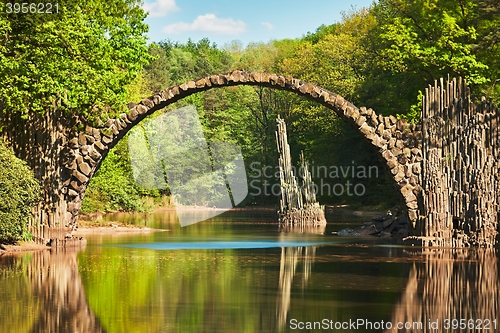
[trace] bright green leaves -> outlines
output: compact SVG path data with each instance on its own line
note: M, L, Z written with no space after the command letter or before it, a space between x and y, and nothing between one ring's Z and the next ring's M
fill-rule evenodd
M379 12L380 35L382 42L387 45L381 49L380 64L384 69L397 72L407 72L423 75L432 79L451 73L465 77L472 84L482 84L488 80L484 73L488 66L477 59L473 52L473 44L477 37L476 29L468 23L476 5L471 1L439 0L421 0L410 2L397 0L380 1L379 6L385 6L385 12L382 16ZM391 17L389 13L395 14Z
M125 86L132 81L151 58L147 53L145 33L148 27L141 20L146 16L135 1L118 0L107 2L96 1L59 1L59 14L50 18L37 18L27 15L7 16L3 10L0 16L0 25L6 36L1 45L0 66L0 99L3 103L2 111L23 113L36 112L42 113L55 105L67 109L69 113L78 113L89 120L105 119L109 114L105 110L120 113L128 101Z
M3 170L0 174L0 243L11 243L28 237L27 225L32 213L32 206L39 200L40 188L38 182L35 180L31 171L24 162L16 158L13 152L5 147L0 139L0 170Z

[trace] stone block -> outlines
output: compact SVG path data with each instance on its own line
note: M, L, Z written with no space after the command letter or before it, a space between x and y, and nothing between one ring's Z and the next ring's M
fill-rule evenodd
M417 175L421 173L421 164L419 163L414 163L412 166L412 172Z
M387 141L374 133L372 140L372 144L377 147L381 148L385 146L387 142Z
M75 180L74 180L70 182L70 187L76 191L77 193L81 192L83 187L80 184L82 183L79 183ZM68 194L70 191L71 190L68 190Z
M112 138L108 136L103 136L102 141L103 142L105 143L103 144L108 144L112 142Z
M68 146L73 149L75 149L79 147L79 145L78 138L76 137L73 138L68 141Z
M384 150L386 151L382 152L382 157L386 160L390 160L394 159L394 155L388 150Z
M305 83L301 85L299 89L300 92L305 95L309 95L313 89L313 87L312 85L308 83Z
M74 197L78 196L78 192L71 188L67 191L69 192L67 193L69 197Z
M391 149L395 147L395 145L396 139L391 137L388 141L388 147Z
M395 167L390 170L391 174L395 175L399 173L400 171L401 169L402 171L402 166L398 165L395 166ZM404 173L405 172L401 173L404 174ZM401 177L400 181L402 179Z
M406 165L408 163L408 159L405 155L401 153L402 154L397 155L397 159L400 164L402 165ZM398 148L394 148L392 149L397 149ZM392 150L390 151L393 152Z
M377 127L377 132L379 135L383 135L384 131L385 128L383 123L379 123Z
M138 105L137 105L136 109L139 114L143 114L147 112L148 110L149 109L145 106L140 104Z
M278 76L276 74L272 73L269 77L269 81L272 85L276 85L278 82ZM313 90L311 89L310 88L309 93Z
M83 174L77 170L73 170L72 176L77 179L79 183L85 183L89 180L88 177Z
M196 81L195 80L195 84L197 88L204 88L206 85L206 80L207 79L204 78L200 79Z
M405 176L404 173L404 168L400 166L399 169L398 174L397 172L394 176L394 180L397 182L401 181Z
M141 104L146 106L148 108L152 108L154 106L154 102L150 99L148 98L144 98L146 99L141 100Z
M396 127L399 131L404 132L406 130L407 130L408 123L407 123L406 119L401 119L397 121L396 126Z
M75 159L77 165L83 162L84 161L82 156L81 155L77 155Z
M410 201L412 202L408 202L407 201L406 206L410 209L416 210L418 208L418 204L417 201Z
M133 108L133 110L132 108L127 116L128 119L132 122L136 120L138 116L137 108Z
M408 216L411 221L416 221L418 217L418 213L417 210L413 209L409 209L408 212Z
M262 73L258 72L251 72L250 77L250 81L253 82L261 82L262 78Z
M91 146L87 145L80 147L81 156L85 156L89 154L91 150Z
M95 161L96 161L100 160L102 156L96 149L92 149L90 155L91 158Z
M382 136L384 139L389 141L392 137L391 131L387 129L384 129L383 134L382 132Z
M342 107L346 102L342 96L338 95L337 96L337 97L335 101L335 107L339 109L342 109Z
M92 130L92 135L96 140L100 140L101 136L101 132L98 130L100 129L94 128Z
M409 192L412 192L413 188L414 187L409 184L408 184L404 186L400 189L400 191L404 198L405 197L407 196Z
M87 143L87 139L85 133L81 132L78 135L78 141L79 145L86 145Z
M84 161L88 163L91 167L94 167L96 165L96 161L95 161L89 156L85 156L84 159Z
M414 193L413 192L412 190L410 193L409 191L405 197L404 197L406 202L408 203L411 202L417 201L417 199Z
M402 154L402 150L400 148L394 147L390 149L392 154L395 156L398 156Z
M358 119L360 114L358 109L354 107L348 106L345 111L344 114L349 117L353 119Z
M418 183L418 177L416 175L412 175L411 177L410 175L409 182L410 184L414 186L416 186Z
M99 141L97 141L94 143L94 147L100 150L101 152L105 150L107 147L103 145L103 143Z
M80 170L83 175L87 176L91 173L92 169L87 162L83 162L78 165L78 169Z
M89 144L93 144L95 142L95 138L94 137L89 135L85 135L87 143Z
M356 124L361 127L362 126L366 123L366 118L363 116L359 116L355 121Z
M405 162L404 169L405 173L405 177L409 178L410 177L413 175L412 170L412 169L411 165L406 165L406 164Z
M392 169L398 165L397 159L393 158L389 160L386 163L389 168Z

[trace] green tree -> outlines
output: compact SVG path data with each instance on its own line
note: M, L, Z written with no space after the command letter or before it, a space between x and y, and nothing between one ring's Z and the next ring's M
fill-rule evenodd
M455 74L464 76L472 83L482 84L487 80L483 73L487 66L478 60L472 51L472 44L477 38L477 30L469 24L468 17L475 7L473 1L431 0L422 0L409 3L401 0L387 0L387 10L392 11L393 16L381 25L382 39L391 45L382 50L381 64L386 68L396 71L405 71L426 73L431 79L439 77L450 71Z
M62 0L57 3L58 12L53 14L31 14L10 12L8 5L4 2L0 3L0 27L2 31L0 41L0 130L20 158L24 159L35 172L35 177L42 181L45 203L37 217L44 223L51 225L55 223L65 224L71 221L60 221L60 216L65 216L75 223L75 215L68 216L64 202L68 191L64 182L67 178L63 171L69 158L67 143L83 127L88 124L100 126L102 120L127 111L126 105L133 93L131 83L135 80L142 69L152 58L147 52L146 39L147 26L143 21L146 15L137 0L113 0L109 1L95 0Z
M40 197L40 188L38 183L34 178L32 172L24 162L15 157L14 153L9 149L5 147L2 141L0 141L0 170L3 170L0 174L0 243L13 243L22 239L27 240L29 237L28 228L28 224L32 216L33 205L37 203Z
M358 90L360 100L382 114L399 114L414 122L419 120L420 106L415 100L422 90L429 84L433 84L435 79L449 75L465 77L472 86L473 95L477 97L483 94L495 98L500 97L500 87L496 84L500 74L500 63L498 59L499 45L495 42L500 39L499 24L500 10L497 5L497 1L487 0L420 0L411 2L398 0L380 0L370 8L369 14L377 20L366 32L361 42L370 54L364 81Z
M107 116L107 111L123 112L127 99L127 92L124 87L135 78L137 74L150 58L145 44L146 40L147 25L142 22L146 15L135 0L131 0L95 1L59 1L57 15L9 13L5 3L1 4L0 25L3 31L0 46L0 74L1 80L0 99L3 112L19 112L26 115L30 112L45 112L57 98L62 98L65 106L81 115L91 118Z

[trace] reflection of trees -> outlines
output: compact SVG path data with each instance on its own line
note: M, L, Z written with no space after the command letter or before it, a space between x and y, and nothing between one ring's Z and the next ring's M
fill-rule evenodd
M78 268L77 251L65 251L54 253L45 251L32 254L33 258L28 267L28 276L32 283L34 296L39 300L42 311L39 312L31 331L34 332L105 332L98 320L89 308L80 276L78 272Z
M28 275L33 285L33 290L34 294L42 304L42 310L39 315L32 328L31 332L105 332L98 320L89 307L78 269L77 251L64 251L53 253L46 251L34 253L33 259L28 267Z
M422 322L424 326L420 329L399 330L401 331L436 332L446 331L443 326L445 319L463 319L467 322L471 319L497 319L500 297L498 269L496 253L492 250L469 250L465 249L453 250L423 249L424 262L415 263L411 269L407 285L399 303L393 312L392 321L393 325L399 322ZM433 323L438 319L439 329L434 330L427 327L430 319ZM453 332L469 332L482 331L468 328L461 330L457 328ZM495 331L491 323L491 331Z
M279 286L277 300L277 319L279 329L283 328L286 322L288 312L290 307L291 295L291 290L294 276L296 272L297 263L299 262L299 257L302 257L303 261L302 284L302 288L304 288L311 273L312 265L316 251L316 246L309 246L307 247L282 247L280 266Z
M54 253L49 251L44 251L14 255L5 255L0 258L0 295L2 299L1 305L0 328L2 332L104 332L98 320L89 307L78 269L77 250L68 251Z
M8 284L8 288L18 289L15 291L5 289L3 297L14 299L24 305L22 311L11 310L12 316L4 316L0 322L0 327L10 328L6 331L30 332L105 332L98 320L89 308L80 276L78 270L77 251L52 253L48 251L41 251L17 256L1 257L2 273L9 272L0 276L1 282ZM15 276L15 280L8 281L8 276ZM23 289L20 295L19 289Z

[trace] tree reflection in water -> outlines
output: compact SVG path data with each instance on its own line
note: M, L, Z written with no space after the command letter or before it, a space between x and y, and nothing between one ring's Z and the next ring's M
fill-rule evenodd
M408 323L408 329L400 329L399 332L441 332L445 331L462 332L484 332L480 328L485 326L485 319L493 320L497 319L496 325L498 330L498 315L500 296L497 256L495 250L487 249L457 249L453 250L433 249L423 249L418 252L423 255L423 261L414 263L410 271L409 278L407 284L400 301L393 312L392 321L394 326L398 323ZM446 319L450 320L448 324L453 326L452 319L458 319L455 323L458 327L445 329ZM460 320L464 320L465 328L460 329ZM434 323L438 321L437 330L434 325L429 326L429 321ZM418 327L410 323L422 323L422 329ZM496 331L491 322L489 331ZM386 332L394 332L394 328Z
M3 314L12 314L7 321L2 321L2 326L7 325L19 332L105 332L98 319L89 307L78 269L77 250L59 252L43 251L13 256L7 255L0 257L0 263L2 267L2 280L7 283L9 275L12 279L11 287L17 289L17 292L3 290L3 296L11 299L11 309L4 309ZM23 302L21 308L17 310L16 297L19 302ZM23 283L19 285L19 279L23 279ZM24 295L18 295L19 290Z

